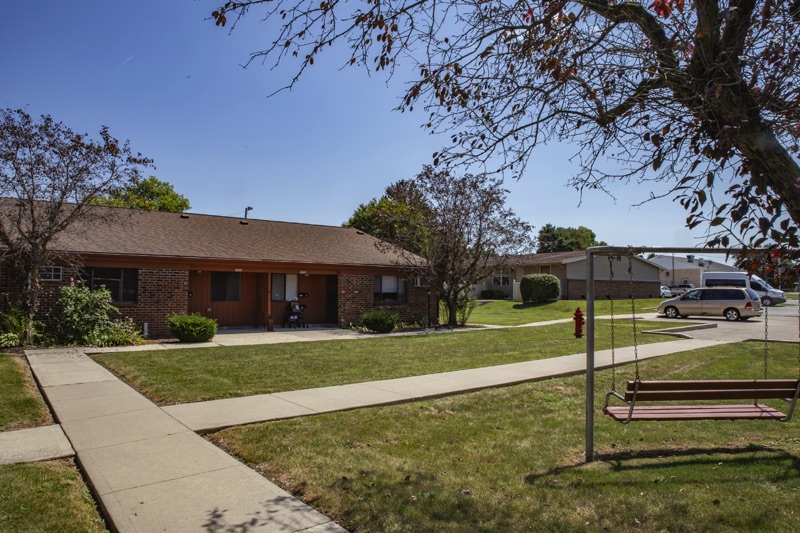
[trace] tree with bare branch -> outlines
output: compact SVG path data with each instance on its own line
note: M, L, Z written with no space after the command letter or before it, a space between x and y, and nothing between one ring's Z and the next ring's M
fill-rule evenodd
M517 217L505 204L507 193L499 179L484 174L456 176L447 171L427 166L412 180L398 182L387 187L387 194L373 205L369 217L361 217L364 205L359 207L350 222L353 227L365 230L366 225L385 239L384 246L387 251L400 252L410 269L427 280L439 299L448 308L448 326L456 327L459 306L469 294L473 286L496 269L505 266L512 255L531 251L533 244L532 229L530 225Z
M425 109L424 126L435 132L449 134L450 141L434 158L436 163L484 162L514 178L522 175L534 149L545 142L564 141L577 145L580 170L570 181L575 188L613 191L613 182L652 181L652 198L671 197L686 207L688 227L707 226L710 244L727 244L733 239L750 246L778 245L797 249L800 217L800 169L797 160L800 131L800 0L366 0L347 3L341 0L249 0L224 3L211 16L217 25L234 27L252 12L274 23L265 49L253 53L250 61L297 59L297 75L287 82L291 87L327 47L339 43L350 49L349 64L388 74L414 72L400 110Z
M33 321L39 306L40 284L39 269L52 261L69 259L52 246L58 235L77 222L101 223L111 210L97 208L93 203L97 198L112 195L141 177L141 169L151 165L152 161L131 150L128 142L121 143L111 135L106 127L101 128L98 141L90 139L87 134L79 134L47 115L35 120L23 110L3 109L0 113L0 260L16 280L15 284L21 291L21 306L28 319L25 343L31 340Z

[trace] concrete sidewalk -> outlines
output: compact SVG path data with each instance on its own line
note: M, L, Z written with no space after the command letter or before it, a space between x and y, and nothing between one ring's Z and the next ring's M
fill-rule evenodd
M344 530L327 517L298 500L195 433L235 425L437 397L585 372L585 353L537 361L340 386L179 405L159 408L85 355L80 349L30 351L27 355L32 370L76 454L79 465L87 477L112 528L124 532L223 530L336 532ZM638 346L639 359L723 344L730 341L686 339ZM608 367L611 361L610 350L596 353L596 368ZM616 349L617 363L633 360L633 347Z
M387 405L464 393L493 387L504 386L561 376L585 373L586 354L575 354L555 358L435 374L318 388L168 406L162 409L194 431L205 432L231 426L381 405ZM644 359L727 343L732 341L684 339L638 346L638 358ZM595 367L599 369L611 367L611 350L603 350L595 353ZM616 364L634 361L634 347L616 349Z
M79 464L88 479L112 529L122 532L183 531L300 531L333 532L345 531L328 518L276 486L257 473L202 438L90 359L79 350L44 350L27 353L30 365L57 418L75 450Z
M74 456L74 451L59 425L50 425L41 427L11 431L0 432L0 465L27 462L42 461Z

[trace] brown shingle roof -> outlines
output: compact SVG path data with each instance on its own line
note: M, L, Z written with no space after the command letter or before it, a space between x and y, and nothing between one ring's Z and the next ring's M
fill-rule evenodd
M50 249L83 254L98 254L224 260L283 262L332 265L394 266L406 264L399 254L385 251L385 243L379 250L378 239L352 228L250 219L246 221L236 218L188 213L188 214L96 207L108 214L108 221L91 223L81 222L75 224L57 237Z

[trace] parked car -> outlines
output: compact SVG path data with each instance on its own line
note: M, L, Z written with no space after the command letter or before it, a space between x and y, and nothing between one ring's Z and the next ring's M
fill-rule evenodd
M672 298L673 297L681 295L695 288L694 284L688 283L690 284L685 284L673 285L669 287Z
M688 317L693 315L722 316L730 321L745 320L755 316L761 316L764 311L758 294L752 289L746 288L726 287L724 288L700 288L691 290L682 295L663 302L658 306L658 313L670 318Z
M701 285L708 287L718 287L723 286L751 288L758 293L764 306L771 306L781 304L786 302L786 297L784 292L769 285L767 282L755 275L749 275L745 272L703 272L701 276Z
M660 296L668 298L672 296L670 288L662 285L660 288Z

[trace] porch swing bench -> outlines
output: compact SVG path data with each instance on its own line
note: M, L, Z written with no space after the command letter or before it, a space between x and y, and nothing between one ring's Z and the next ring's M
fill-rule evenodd
M800 379L756 379L750 380L628 381L624 396L613 390L606 394L603 412L619 422L626 423L633 421L718 420L766 419L786 422L791 419L800 391ZM638 405L643 402L692 401L713 401L715 400L753 400L752 404L728 404L714 405L708 404ZM771 407L758 403L764 399L781 399L789 404L786 414ZM608 406L611 398L617 398L627 405L616 407Z

